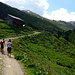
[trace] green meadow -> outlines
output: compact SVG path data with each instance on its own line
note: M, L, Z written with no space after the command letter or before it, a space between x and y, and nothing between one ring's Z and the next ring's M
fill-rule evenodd
M26 35L32 33L33 33L33 29L30 27L24 26L26 27L21 26L17 26L9 25L5 24L3 20L1 18L0 20L0 38L4 38L13 37L24 35Z
M27 69L30 75L75 75L75 45L72 44L66 40L60 37L60 39L58 39L52 34L48 32L43 32L41 33L36 35L28 36L23 37L13 41L13 50L12 50L14 55L16 59L22 61L20 62L24 63L24 66L28 68Z

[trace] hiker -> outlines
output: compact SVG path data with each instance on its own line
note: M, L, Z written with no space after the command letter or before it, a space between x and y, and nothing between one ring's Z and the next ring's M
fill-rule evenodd
M7 44L7 50L8 54L7 54L10 58L11 56L11 49L12 45L11 40L10 38ZM9 55L10 53L10 57Z
M2 49L4 49L4 45L5 43L4 39L0 42L1 46L1 50L2 54L4 54L4 50Z

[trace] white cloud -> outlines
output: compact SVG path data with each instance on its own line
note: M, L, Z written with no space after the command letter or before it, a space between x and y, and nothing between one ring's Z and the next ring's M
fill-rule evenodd
M44 7L45 10L47 10L49 6L49 3L48 5L47 0L36 0L38 1L34 4L37 4L40 8L41 6Z
M42 14L49 8L49 4L48 4L47 0L0 0L0 1L5 3L13 7L24 10L30 10L40 15L44 15Z
M23 9L24 9L24 6L21 6L18 8Z
M0 0L0 2L11 1L26 1L24 0Z
M75 21L75 12L72 12L68 13L67 9L61 8L59 10L53 11L48 14L48 12L45 12L43 15L43 17L45 17L52 20L57 20L70 21Z
M23 10L30 10L42 16L52 20L58 20L71 21L75 21L75 12L72 12L68 13L67 9L61 8L57 10L53 11L49 13L47 10L49 7L49 5L47 1L49 0L0 0L0 2L3 2L13 7Z

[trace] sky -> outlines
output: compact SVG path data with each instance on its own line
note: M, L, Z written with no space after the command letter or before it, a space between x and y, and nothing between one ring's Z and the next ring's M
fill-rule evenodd
M41 16L42 16L51 20L58 20L56 21L60 20L67 21L65 22L71 21L75 21L75 0L0 0L0 2L2 2L11 6L17 8L21 10L29 10L38 14Z

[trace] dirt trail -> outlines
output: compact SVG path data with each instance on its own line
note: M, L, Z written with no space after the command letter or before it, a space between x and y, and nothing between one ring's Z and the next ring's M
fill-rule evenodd
M0 52L0 75L1 75L3 66L3 56Z
M21 69L20 66L16 60L15 60L13 55L12 54L10 59L8 55L7 57L7 40L5 44L6 44L6 45L4 49L4 55L5 53L3 61L4 64L3 75L24 75L24 74Z
M11 54L11 59L8 55L7 57L7 42L9 38L6 38L8 39L4 39L6 40L5 43L4 51L3 60L4 67L3 70L3 74L1 75L29 75L27 74L29 73L25 72L25 74L24 74L23 70L22 70L20 65L19 64L14 58L13 54ZM21 36L19 37L15 37L11 38L12 40L15 39L22 37L23 37L25 36ZM33 35L36 34L40 33L39 32L35 32L34 34L33 32ZM32 35L31 33L29 36Z

